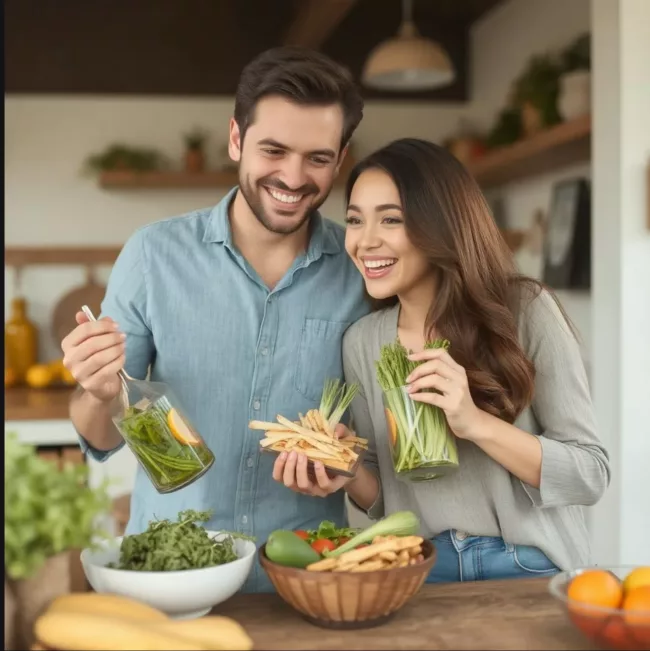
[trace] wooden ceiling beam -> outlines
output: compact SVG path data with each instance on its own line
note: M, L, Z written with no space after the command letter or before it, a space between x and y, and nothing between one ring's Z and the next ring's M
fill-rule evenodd
M318 49L327 39L349 12L357 0L300 0L299 8L295 19L288 29L284 39L284 44Z

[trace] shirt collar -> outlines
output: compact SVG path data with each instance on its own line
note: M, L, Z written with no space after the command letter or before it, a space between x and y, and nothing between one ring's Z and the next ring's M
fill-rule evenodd
M230 190L212 210L210 214L203 238L203 242L221 243L232 248L232 236L228 214L229 207L237 192L238 185ZM306 257L308 262L316 261L322 254L331 255L341 252L341 246L331 225L317 212L312 218L313 228Z

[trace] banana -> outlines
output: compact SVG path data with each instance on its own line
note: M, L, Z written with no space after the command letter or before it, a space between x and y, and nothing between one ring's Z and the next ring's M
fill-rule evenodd
M34 630L36 638L46 647L69 651L201 651L206 648L182 635L166 631L159 631L156 624L102 615L67 611L47 611L37 619Z
M164 613L148 605L136 600L118 595L103 593L88 592L86 593L71 593L58 596L49 605L48 612L62 612L81 613L120 617L131 620L152 621L168 621L169 619Z
M166 632L183 637L199 644L206 650L217 651L225 650L230 651L250 651L253 647L253 642L241 625L230 618L218 616L206 616L191 620L170 620L163 622L148 623L145 625L161 633Z

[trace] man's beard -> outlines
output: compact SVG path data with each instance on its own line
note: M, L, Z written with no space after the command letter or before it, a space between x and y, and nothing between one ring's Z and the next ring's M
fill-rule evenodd
M290 189L284 184L276 179L265 177L257 182L254 187L250 181L244 178L240 170L240 189L245 200L255 217L268 231L278 234L288 235L297 231L306 223L323 204L329 194L329 190L316 202L309 206L302 217L296 222L292 220L286 224L279 225L274 223L265 210L261 198L261 193L266 191L263 186L273 187L279 190L302 193L304 195L318 195L318 189L315 185L309 184L295 190ZM282 217L283 211L278 209L277 213ZM293 217L288 210L286 215Z

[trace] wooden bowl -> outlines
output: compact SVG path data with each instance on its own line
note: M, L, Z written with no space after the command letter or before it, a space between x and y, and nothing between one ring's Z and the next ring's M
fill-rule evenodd
M392 569L358 573L340 572L316 572L282 566L269 560L265 553L265 544L259 549L260 562L281 598L311 623L325 628L348 629L370 628L385 623L403 607L406 602L418 592L435 563L436 553L434 545L426 538L422 545L423 561L415 565Z

